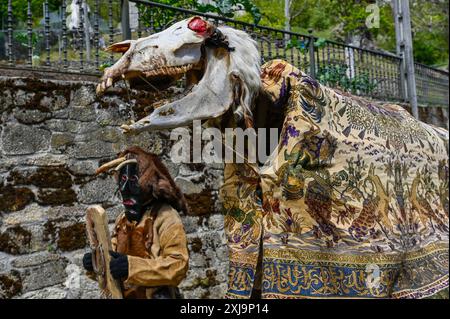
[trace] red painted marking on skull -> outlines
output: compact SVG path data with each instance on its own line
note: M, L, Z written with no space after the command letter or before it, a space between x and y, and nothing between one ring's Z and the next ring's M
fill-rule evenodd
M191 30L196 32L200 34L205 34L207 31L207 22L202 19L199 17L195 17L189 22L188 26Z

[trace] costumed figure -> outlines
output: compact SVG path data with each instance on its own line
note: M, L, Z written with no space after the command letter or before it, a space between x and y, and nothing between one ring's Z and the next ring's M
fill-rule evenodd
M132 84L142 78L153 87L164 89L185 74L187 81L186 92L170 101L164 101L147 116L136 122L122 125L125 134L135 134L148 130L159 130L192 125L194 120L203 120L220 128L276 128L279 132L279 142L265 163L226 163L224 173L224 183L221 190L230 258L229 277L227 296L231 298L249 298L255 290L259 290L263 298L424 298L448 288L448 252L449 236L448 199L449 131L420 122L398 105L376 103L325 86L285 61L273 60L261 66L258 45L247 33L224 26L217 26L199 17L194 17L176 23L167 29L145 38L117 43L109 47L110 51L124 53L113 66L106 69L97 90L99 95L119 80L126 79Z
M187 205L183 195L175 184L166 168L156 155L147 152L137 147L130 147L120 154L119 158L103 165L96 172L100 173L113 169L117 180L118 190L120 192L125 210L116 220L111 238L112 245L111 258L109 266L112 277L120 282L124 298L153 299L168 299L181 298L177 286L185 278L188 268L188 253L186 235L178 212L187 212ZM84 267L91 276L94 269L92 253L85 253L83 260Z

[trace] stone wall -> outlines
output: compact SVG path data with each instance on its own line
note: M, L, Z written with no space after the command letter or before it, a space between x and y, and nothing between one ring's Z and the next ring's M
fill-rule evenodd
M168 132L142 134L137 137L125 137L118 127L131 118L137 119L150 110L145 108L154 100L162 97L143 92L128 92L123 88L117 88L101 98L95 96L95 81L44 80L34 77L0 77L0 298L98 298L99 294L96 283L84 276L81 260L88 247L84 224L85 208L92 204L100 204L107 210L111 226L121 209L121 204L115 194L116 186L112 178L108 176L95 177L93 173L98 166L114 157L127 146L136 145L160 155L178 184L186 195L188 201L200 216L194 217L184 216L183 221L188 238L190 254L190 271L180 287L185 298L221 298L225 293L228 258L223 231L223 219L217 201L218 186L222 177L221 166L206 166L202 164L176 165L170 162L168 154L171 145Z
M449 125L448 108L441 107L435 106L433 107L419 106L419 119L424 122L440 127L444 128L448 130L449 129ZM401 104L405 109L411 112L410 106L407 104Z

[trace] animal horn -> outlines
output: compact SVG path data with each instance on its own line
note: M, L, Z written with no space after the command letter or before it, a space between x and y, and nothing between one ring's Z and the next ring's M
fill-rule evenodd
M117 166L123 162L126 161L126 157L124 156L106 163L101 166L96 170L95 174L97 175L109 170L110 169Z
M132 163L138 163L136 159L131 159L124 161L117 166L114 170L117 171L119 171L124 165Z

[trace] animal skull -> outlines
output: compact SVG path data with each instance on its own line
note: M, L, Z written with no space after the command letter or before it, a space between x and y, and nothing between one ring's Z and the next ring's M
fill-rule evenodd
M186 90L180 99L166 104L154 110L150 115L131 125L121 126L125 133L138 133L142 131L164 129L191 125L193 120L201 120L219 117L232 107L236 114L251 113L250 107L253 97L260 87L260 59L256 44L246 33L227 27L217 27L199 17L193 17L174 24L166 30L138 40L128 40L111 45L107 50L114 52L122 52L123 56L112 66L106 69L100 83L97 87L97 93L101 94L116 82L122 79L131 80L142 79L151 86L160 89L165 89L185 74L188 82ZM228 45L237 49L233 52Z

